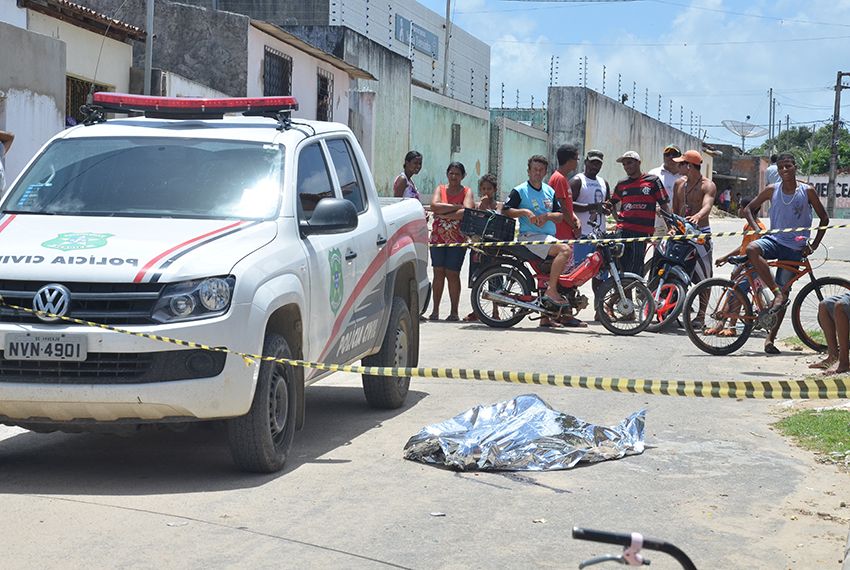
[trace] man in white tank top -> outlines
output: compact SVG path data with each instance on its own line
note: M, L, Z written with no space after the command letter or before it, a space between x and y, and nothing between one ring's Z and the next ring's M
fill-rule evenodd
M679 164L674 159L681 157L683 152L676 146L671 144L665 147L663 151L663 161L662 165L651 170L647 173L659 177L668 195L671 199L674 195L674 185L676 181L680 179L682 175L682 171ZM657 213L655 223L655 236L667 235L667 227L666 223L659 213Z
M598 174L601 170L603 164L604 156L600 150L589 150L586 155L584 162L584 171L571 178L570 183L570 188L573 200L573 209L580 222L580 231L581 237L586 237L591 233L592 229L590 222L598 223L600 228L604 230L606 226L606 214L603 210L603 203L610 199L610 189L607 182ZM577 265L596 250L596 246L592 244L574 244L574 264ZM603 272L592 279L592 286L595 292L608 273Z

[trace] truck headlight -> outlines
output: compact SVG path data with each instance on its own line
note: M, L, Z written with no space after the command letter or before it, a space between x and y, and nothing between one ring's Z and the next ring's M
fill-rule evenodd
M188 281L171 284L164 288L152 313L152 319L162 323L200 319L218 316L226 312L230 306L235 280L234 276L224 276Z

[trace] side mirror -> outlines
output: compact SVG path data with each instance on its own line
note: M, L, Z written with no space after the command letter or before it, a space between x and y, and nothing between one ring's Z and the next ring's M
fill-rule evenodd
M311 218L300 222L299 227L303 237L314 234L333 234L349 232L357 228L358 222L357 212L353 203L345 199L335 198L324 198L317 203Z

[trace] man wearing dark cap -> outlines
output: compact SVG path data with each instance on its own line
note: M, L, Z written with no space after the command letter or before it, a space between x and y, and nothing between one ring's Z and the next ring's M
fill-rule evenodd
M648 174L652 174L658 177L661 181L669 197L673 197L674 184L682 175L679 164L673 160L679 158L682 154L681 150L675 145L670 144L665 147L663 151L663 162L661 166L651 169ZM666 234L666 224L661 216L657 214L655 222L655 235L662 235Z

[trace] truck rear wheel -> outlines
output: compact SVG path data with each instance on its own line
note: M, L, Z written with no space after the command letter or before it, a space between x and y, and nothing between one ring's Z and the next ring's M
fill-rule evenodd
M273 473L283 468L296 430L296 418L298 405L294 371L290 365L277 362L261 361L253 402L249 412L245 415L228 421L228 436L232 457L239 468L245 471L259 473ZM292 358L292 354L285 337L270 333L265 336L263 355L278 358Z
M417 365L413 343L414 338L410 311L406 303L399 297L394 297L388 326L379 352L362 360L363 366L390 367L407 367ZM410 381L410 377L379 376L363 374L362 381L365 397L370 407L384 409L394 409L402 406L408 393Z

